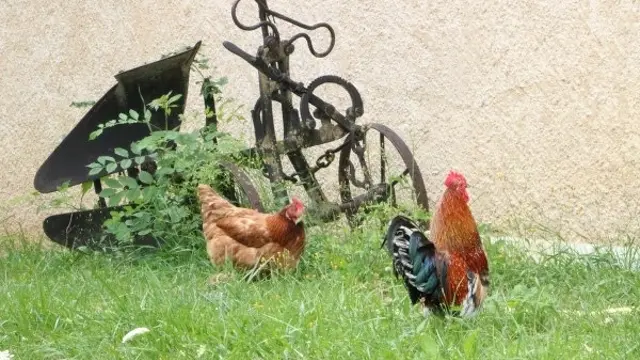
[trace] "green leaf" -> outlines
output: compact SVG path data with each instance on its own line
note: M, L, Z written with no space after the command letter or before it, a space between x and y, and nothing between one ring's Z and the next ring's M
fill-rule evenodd
M132 153L136 155L140 155L142 150L141 147L135 142L131 144L130 148Z
M128 118L127 114L123 113L121 113L119 114L119 118L121 121L125 121L126 122Z
M153 177L149 172L145 171L141 171L138 175L139 180L144 183L146 184L150 184L154 181Z
M107 173L112 173L117 169L118 165L118 164L114 162L115 163L109 163L106 167L106 169Z
M89 138L89 140L94 140L103 133L103 129L101 128L90 133Z
M148 234L151 233L152 230L150 229L145 229L140 231L139 230L138 235L143 236Z
M122 186L118 180L113 178L107 178L109 177L101 179L102 183L106 185L107 187L112 188L121 188Z
M172 208L174 207L168 209L168 214L172 223L178 223L183 218L176 208Z
M167 131L165 135L166 139L173 140L175 140L180 134L178 132L174 131Z
M92 187L93 183L93 181L86 181L82 183L81 188L81 194L83 195L87 193Z
M120 165L122 169L126 169L130 168L132 164L132 160L130 159L125 159L120 162Z
M126 191L120 191L116 193L109 197L108 202L108 206L115 206L119 204L124 196L125 192Z
M108 188L102 190L99 195L100 197L109 198L115 194L116 192L116 190L112 188Z
M136 163L137 165L138 163L138 165L143 163L145 159L145 157L143 156L137 156L139 157L135 157L135 159L134 159Z
M91 163L85 166L92 169L95 168L100 168L104 167L100 164L96 162L92 162L94 163Z
M129 116L134 119L137 120L138 120L139 116L138 112L134 111L136 110L130 109L129 112Z
M114 153L122 157L128 157L129 155L128 151L125 149L118 147L114 149Z
M135 179L128 176L124 176L120 178L120 182L121 182L123 186L125 186L130 189L138 188L138 184L136 180Z
M157 176L160 176L158 177L169 175L175 172L175 169L171 167L167 166L160 168L156 171Z
M107 162L115 162L115 160L113 157L109 156L99 156L97 160L98 162L99 163L103 165Z
M168 104L172 104L177 101L182 97L182 94L179 94L175 95L168 100Z
M141 195L141 191L137 188L133 188L135 189L130 189L126 191L127 193L126 195L128 200L133 201L137 200L140 196Z
M152 114L150 110L146 109L145 112L145 119L146 121L150 121L151 120Z
M149 186L142 189L142 194L145 199L151 199L155 197L157 195L158 191L157 187L153 186Z
M103 171L103 167L98 167L100 168L94 168L90 169L89 173L87 174L90 176L96 175Z

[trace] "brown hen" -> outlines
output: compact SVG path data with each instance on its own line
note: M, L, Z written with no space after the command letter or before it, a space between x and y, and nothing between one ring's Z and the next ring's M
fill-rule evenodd
M273 259L278 267L285 268L295 268L305 247L305 234L304 225L301 220L304 210L304 206L301 201L294 197L291 202L277 213L265 214L253 209L243 208L235 206L215 192L210 186L200 184L198 188L198 195L201 205L201 214L203 221L203 232L207 242L207 251L212 264L221 265L228 259L236 266L242 268L250 268L256 266L262 258L264 260Z

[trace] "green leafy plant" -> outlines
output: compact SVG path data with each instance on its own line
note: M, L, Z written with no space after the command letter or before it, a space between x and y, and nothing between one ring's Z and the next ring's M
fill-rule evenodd
M170 92L150 101L140 113L133 109L101 124L90 135L89 140L97 139L110 129L121 125L144 124L148 127L150 134L141 140L131 143L129 148L116 147L111 154L103 154L87 166L89 175L106 174L101 179L103 188L98 195L105 200L108 206L124 205L111 212L111 218L104 222L105 233L113 235L120 243L131 243L136 237L149 235L170 246L183 247L201 243L201 222L196 194L197 184L210 184L223 194L235 190L229 175L220 165L222 161L249 164L255 160L239 154L244 145L226 133L220 132L213 125L191 132L181 132L176 129L169 129L168 119L178 106L182 95ZM223 98L220 89L226 82L225 77L214 81L205 77L206 84L203 88L207 95L214 97L221 110L216 115L219 122L232 121L240 117L237 106L230 111L228 105L234 102ZM159 128L150 121L154 112L160 112L164 117L164 128ZM89 190L90 186L83 186L83 193Z

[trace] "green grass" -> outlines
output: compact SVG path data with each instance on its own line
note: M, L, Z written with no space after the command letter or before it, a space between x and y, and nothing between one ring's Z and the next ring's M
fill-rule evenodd
M132 256L112 256L43 249L36 245L13 246L5 244L4 255L0 255L0 351L9 349L16 359L217 359L302 359L404 359L411 358L434 359L609 359L640 358L638 312L627 314L588 314L613 307L640 305L640 274L619 266L609 253L587 256L564 253L547 256L538 264L521 250L503 243L487 244L491 267L492 292L482 313L474 320L424 318L418 307L411 307L402 284L391 275L389 258L380 248L381 224L372 223L353 233L343 229L327 230L330 226L310 229L308 250L297 272L250 283L243 282L239 273L235 279L213 286L207 280L216 270L209 264L204 250ZM136 327L148 327L151 331L121 345L122 336Z

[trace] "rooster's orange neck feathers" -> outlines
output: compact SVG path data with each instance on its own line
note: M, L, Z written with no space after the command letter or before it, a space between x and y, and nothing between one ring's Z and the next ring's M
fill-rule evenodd
M465 192L458 189L447 188L437 206L432 220L431 235L436 246L451 251L467 249L480 246L481 245L476 224L467 203L468 198Z

